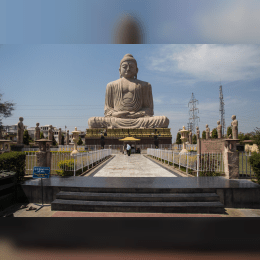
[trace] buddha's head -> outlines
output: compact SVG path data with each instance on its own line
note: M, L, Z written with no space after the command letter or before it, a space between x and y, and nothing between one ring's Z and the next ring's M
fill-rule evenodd
M231 119L234 120L236 119L236 115L232 115Z
M138 69L137 67L137 63L133 56L130 54L126 54L123 58L120 63L119 74L120 72L120 78L124 77L125 78L137 78Z
M217 124L220 125L220 121L217 121Z

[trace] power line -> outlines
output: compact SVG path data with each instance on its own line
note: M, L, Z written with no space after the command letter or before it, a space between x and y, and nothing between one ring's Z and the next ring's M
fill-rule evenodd
M188 127L192 134L195 134L196 126L198 126L198 122L199 116L198 118L197 114L199 111L197 107L196 106L198 102L199 101L195 99L194 93L193 92L190 100L188 104L188 107L190 107L189 112L189 120Z

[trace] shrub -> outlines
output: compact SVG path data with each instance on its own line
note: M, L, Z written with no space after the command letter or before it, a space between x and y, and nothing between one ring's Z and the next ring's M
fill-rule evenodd
M71 160L63 160L58 163L58 167L62 170L56 170L56 172L58 175L63 177L68 176L73 176L74 174L74 159L69 159ZM82 173L82 169L80 169L76 171L76 176ZM83 168L83 171L86 171L88 167L87 166Z
M218 137L218 133L216 128L215 127L212 131L212 137L213 139L217 139Z
M206 131L203 131L202 134L202 139L206 139Z
M257 178L257 181L259 185L260 183L260 153L254 152L253 152L249 159L249 161Z
M17 175L17 180L18 182L22 182L24 180L25 170L25 162L26 156L24 152L10 152L8 153L4 153L0 155L0 170L14 171Z

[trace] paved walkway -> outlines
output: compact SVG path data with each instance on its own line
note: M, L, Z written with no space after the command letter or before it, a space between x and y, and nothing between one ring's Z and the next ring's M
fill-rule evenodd
M138 154L132 154L131 156L118 154L109 162L102 168L98 169L98 171L94 172L93 177L182 177L178 173L174 172L162 167L156 163L146 158L142 155Z

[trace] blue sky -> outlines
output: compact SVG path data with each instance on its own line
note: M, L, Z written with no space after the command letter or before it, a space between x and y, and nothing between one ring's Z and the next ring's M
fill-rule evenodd
M3 99L17 103L12 117L3 120L3 124L16 124L20 116L24 116L24 124L29 126L50 124L64 129L65 124L71 132L75 126L82 130L86 130L88 118L94 116L103 116L106 83L120 78L118 70L120 61L126 53L130 53L136 58L139 69L138 78L151 83L153 92L155 115L166 115L169 119L174 141L178 129L189 122L188 103L193 92L199 103L199 125L201 132L205 129L205 124L209 124L210 129L216 127L219 116L219 86L221 81L223 88L227 126L231 124L231 116L235 113L239 122L239 131L248 132L259 126L260 68L260 1L170 1L166 0L134 1L100 0L96 1L40 0L0 0L0 93L4 93ZM115 30L126 14L130 14L138 20L143 32L143 44L135 45L122 45L110 44L115 42Z
M88 127L87 122L89 117L104 115L105 90L107 83L119 78L119 67L120 61L126 53L130 53L136 58L139 70L138 78L151 83L154 101L154 115L166 115L170 120L170 128L175 139L177 132L183 125L187 126L189 116L188 111L188 103L193 92L198 101L199 115L200 119L199 126L202 131L207 123L212 130L216 126L219 119L219 93L220 77L223 89L226 117L226 124L230 126L232 114L236 115L239 122L239 131L249 132L259 125L260 67L260 50L259 45L220 45L156 44L127 45L105 44L63 44L43 45L1 45L0 50L0 70L2 75L0 79L1 91L4 95L2 99L16 102L16 108L12 117L3 120L4 125L17 123L20 116L24 116L24 125L33 126L38 122L42 125L51 124L64 129L65 124L71 132L76 125L79 129L84 130Z

